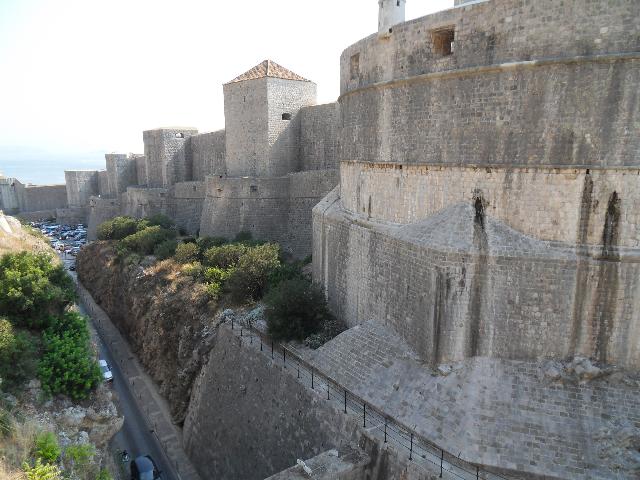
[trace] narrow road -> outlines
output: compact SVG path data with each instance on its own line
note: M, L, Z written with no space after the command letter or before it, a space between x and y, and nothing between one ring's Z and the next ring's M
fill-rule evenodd
M111 449L118 462L120 457L118 453L126 449L132 459L140 455L150 455L162 472L161 476L162 480L177 480L181 479L175 472L171 463L168 459L153 431L149 429L145 422L143 414L138 407L128 383L110 349L98 332L99 339L98 343L100 358L105 359L111 368L114 379L111 386L117 394L119 399L118 403L119 411L125 418L123 427L114 437L111 443ZM67 268L75 262L75 258L69 255L60 255ZM125 464L122 470L122 479L130 480L129 465ZM78 305L80 312L90 318L92 318L82 305ZM68 271L73 279L77 281L75 272Z

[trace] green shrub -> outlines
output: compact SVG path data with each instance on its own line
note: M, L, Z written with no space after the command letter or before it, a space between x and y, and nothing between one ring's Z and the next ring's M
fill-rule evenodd
M303 340L310 335L319 332L322 326L331 316L321 292L305 279L298 278L284 281L269 291L264 300L266 306L265 311L269 334L276 340Z
M95 454L95 447L90 444L75 444L73 445L69 445L65 450L65 456L72 464L74 470L79 471L83 471L89 466L92 459Z
M1 387L6 390L12 390L19 387L36 373L36 362L35 358L36 350L35 344L30 335L25 332L15 330L12 324L6 319L0 317L0 378L2 382Z
M90 391L96 387L102 379L101 372L91 350L89 334L85 318L74 312L67 312L58 322L48 329L43 335L44 353L39 363L38 372L44 391L49 394L64 394L75 400L86 399Z
M150 226L159 226L164 229L170 229L174 226L174 222L170 218L165 215L161 214L155 214L145 219Z
M113 480L113 478L107 469L101 469L96 477L96 479L94 480Z
M165 229L156 225L144 229L126 237L120 241L120 245L126 249L142 255L148 255L152 254L156 246L168 240L173 239L177 236L176 232L173 230Z
M217 282L211 282L206 284L206 290L207 294L210 298L214 300L218 300L222 292L222 287L221 283Z
M35 254L27 252L21 252L0 257L0 312L15 320L18 325L34 328L41 328L45 326L44 322L50 314L57 314L61 312L75 300L75 292L72 279L68 276L61 264L55 263L49 254Z
M178 245L175 252L175 258L176 262L185 264L194 262L198 260L200 254L200 250L197 244L191 243L183 243Z
M228 240L222 237L199 237L196 242L202 252L203 252L210 248L220 246L230 242Z
M249 249L246 245L234 243L236 244L227 244L207 249L203 255L203 261L204 265L226 269L231 268L238 264L240 259Z
M42 464L39 458L33 467L26 463L23 464L23 470L26 476L27 480L62 480L62 472L58 466L50 464Z
M98 226L97 233L97 238L100 240L120 240L136 232L138 227L138 221L133 218L125 216L120 216L104 222Z
M14 424L13 417L10 412L4 409L0 409L0 439L8 437L14 430Z
M161 243L155 247L154 251L154 255L160 260L165 260L172 257L176 252L178 246L178 241L173 239L171 240L167 240Z
M302 277L302 270L300 262L288 263L280 262L282 263L269 274L268 283L270 289L276 286L280 283L284 281Z
M185 264L182 268L182 272L186 274L195 278L199 278L203 276L203 269L202 265L198 262L192 262L194 263Z
M327 316L322 323L319 331L310 335L304 340L304 344L312 349L316 349L346 330L346 326L333 316Z
M246 252L241 256L236 266L226 282L226 286L235 301L239 302L247 300L256 300L262 296L266 288L270 274L280 266L279 253L279 246L275 244L265 244L250 248L247 248Z
M209 267L204 270L204 276L205 280L209 282L222 284L228 279L232 272L232 270L225 270L218 267Z
M61 451L57 437L53 432L42 432L35 437L35 451L37 458L45 461L46 462L52 463L56 461L60 455Z

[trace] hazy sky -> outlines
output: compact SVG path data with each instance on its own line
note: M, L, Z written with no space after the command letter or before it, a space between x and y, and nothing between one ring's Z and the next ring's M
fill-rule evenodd
M194 126L202 132L224 128L222 84L268 58L317 83L319 104L335 101L339 92L339 57L343 49L377 29L378 0L0 0L0 172L30 151L27 162L57 161L66 154L102 165L101 152L142 152L142 130L171 125ZM454 0L407 0L407 20L451 7Z

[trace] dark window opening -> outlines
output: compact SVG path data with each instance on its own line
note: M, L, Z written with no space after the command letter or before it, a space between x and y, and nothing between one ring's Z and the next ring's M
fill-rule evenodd
M184 134L182 133L176 133L175 136L177 138L184 138Z
M400 6L400 0L397 1L397 6Z
M441 29L432 32L433 49L436 54L442 56L448 56L454 53L454 49L455 31L453 27L449 27Z
M389 33L391 34L393 32L393 28L389 28Z
M257 192L258 190L258 186L256 185L251 185L250 187L250 191L253 192Z
M283 113L282 116L282 120L291 120L292 118L292 114L290 113Z
M352 80L355 79L359 76L359 60L360 54L358 53L353 55L352 55L350 59L350 77Z

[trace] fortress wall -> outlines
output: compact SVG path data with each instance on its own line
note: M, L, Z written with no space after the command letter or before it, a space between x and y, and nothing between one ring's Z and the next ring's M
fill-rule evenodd
M109 188L112 195L117 196L125 192L128 186L138 185L136 159L124 154L105 154L106 164L108 174Z
M640 123L640 111L638 107L637 86L640 82L640 56L635 60L622 60L503 68L484 72L459 73L395 83L378 88L356 90L340 99L340 110L344 127L341 131L339 158L344 161L415 164L588 166L599 167L639 166L640 135L627 126Z
M319 392L304 387L278 365L270 363L267 357L248 345L240 346L239 339L224 325L218 329L208 360L195 384L184 426L184 443L187 454L203 478L235 478L260 480L291 466L300 458L310 458L324 451L358 441L356 421L332 408Z
M195 135L190 138L190 145L193 167L193 180L204 182L206 176L211 175L222 175L226 174L225 149L225 130Z
M231 176L252 176L259 175L260 166L267 164L268 153L267 144L268 135L267 110L267 84L266 79L262 78L224 85L225 144L227 173Z
M640 293L637 279L640 274L640 264L631 258L612 261L601 261L543 244L538 246L512 232L505 238L500 236L498 227L491 229L482 251L479 247L466 249L457 245L462 234L443 223L440 228L450 238L442 245L433 245L422 231L409 238L403 228L373 223L351 215L340 208L336 189L314 208L313 262L314 280L323 284L329 304L336 315L352 326L372 319L392 327L428 362L434 365L476 356L491 356L514 359L564 358L576 353L632 368L640 367L640 348L631 340L640 330L640 321L634 313L640 306ZM468 220L470 231L475 231L472 212ZM431 233L438 228L435 224L426 230Z
M141 218L157 214L169 214L169 195L167 190L162 188L151 188L129 187L126 192L121 197L121 215L125 215L137 218Z
M60 208L55 210L55 217L57 222L62 225L68 225L87 224L89 215L89 208L88 207L84 208Z
M288 227L289 177L275 178L228 178L208 177L206 184L207 192L204 205L200 230L200 236L218 236L230 238L243 231L250 231L256 239L280 242L285 248Z
M27 185L22 190L20 212L25 212L53 211L57 208L65 208L67 205L67 189L65 185Z
M268 109L268 157L266 162L258 165L257 176L270 177L279 177L300 170L300 127L301 121L298 113L301 108L315 104L317 87L311 82L286 80L268 77L267 81ZM282 119L283 114L291 114L291 120Z
M99 184L98 190L100 196L109 197L113 194L110 189L108 172L105 170L98 172L98 186Z
M115 217L120 215L120 202L115 198L102 198L93 196L90 200L87 233L87 238L89 241L93 241L97 239L97 229L100 224Z
M305 107L300 110L300 167L301 171L312 170L321 170L338 168L337 154L338 140L338 134L339 108L337 102L324 105Z
M17 179L10 177L2 177L0 180L0 209L6 214L14 214L19 213L21 200L22 184Z
M178 227L183 230L192 235L196 235L199 231L204 201L206 194L206 186L205 182L186 182L174 184L171 200L170 215Z
M88 207L90 196L99 195L98 171L81 170L79 171L65 171L65 182L67 191L68 207Z
M146 167L146 157L143 155L133 155L136 163L136 177L138 181L138 185L147 185L148 183Z
M339 182L339 170L318 170L294 173L289 175L290 181L288 216L288 232L283 247L295 258L304 258L312 253L312 211L314 206L326 196Z
M486 212L521 232L539 239L581 244L602 245L603 232L610 199L615 191L619 201L620 215L620 227L617 246L640 248L640 232L637 227L640 223L640 169L613 169L603 170L532 168L473 167L432 165L414 166L410 165L355 163L344 162L341 166L341 201L346 210L365 216L371 220L407 224L422 220L453 204L460 202L472 203L479 195L483 200Z
M554 57L567 57L604 54L611 52L636 52L640 50L640 37L636 20L640 15L640 4L634 0L621 0L611 3L595 2L588 0L573 0L561 2L554 0L539 0L531 3L520 0L494 0L465 7L447 10L394 26L390 39L381 40L374 34L356 43L344 51L341 57L341 90L343 94L356 88L376 83L430 73L479 66ZM455 27L454 55L445 56L438 52L432 32L444 27ZM353 55L359 55L358 60L351 69Z
M192 171L191 156L188 138L198 133L197 129L189 128L172 127L153 130L143 132L148 187L157 188L167 188L175 183L187 181L192 178Z

